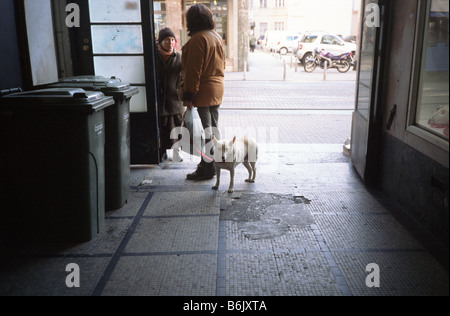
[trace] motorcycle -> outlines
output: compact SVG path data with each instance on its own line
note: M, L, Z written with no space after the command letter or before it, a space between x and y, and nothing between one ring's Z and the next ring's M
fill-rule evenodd
M309 73L314 71L318 65L323 69L325 68L325 63L327 63L327 68L336 68L339 72L344 73L348 71L353 63L353 57L351 52L344 53L339 55L333 55L332 53L316 48L313 53L313 56L306 60L304 66L304 70Z

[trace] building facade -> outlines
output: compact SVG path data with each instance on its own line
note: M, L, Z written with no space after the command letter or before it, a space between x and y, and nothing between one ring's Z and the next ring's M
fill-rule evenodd
M358 22L360 1L356 0L341 0L337 1L329 0L318 0L313 2L305 0L249 0L249 18L250 24L253 28L253 32L256 37L264 35L266 31L285 31L289 33L303 33L309 31L319 31L332 32L343 36L354 35L358 34Z

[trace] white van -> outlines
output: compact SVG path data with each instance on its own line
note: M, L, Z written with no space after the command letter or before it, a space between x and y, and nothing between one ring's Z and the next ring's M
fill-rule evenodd
M289 52L296 53L298 46L298 42L302 37L302 33L290 33L283 31L268 31L265 38L266 40L266 48L271 52L279 53L283 56Z
M267 31L265 32L264 45L264 49L267 50L272 51L272 50L276 44L277 43L284 37L286 36L286 32L284 31Z

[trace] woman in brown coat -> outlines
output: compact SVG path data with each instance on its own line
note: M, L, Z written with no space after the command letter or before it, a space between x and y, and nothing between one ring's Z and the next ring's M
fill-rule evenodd
M212 13L207 7L202 4L195 4L189 8L186 14L188 34L191 38L182 48L182 93L183 105L190 109L195 106L198 110L205 132L206 148L212 148L211 144L207 144L212 140L213 135L220 140L219 124L219 108L222 103L224 92L224 73L226 64L225 53L221 37L214 30L215 26ZM208 150L206 150L196 171L187 175L187 179L192 180L204 180L213 178L215 174L215 168L212 159L212 153Z

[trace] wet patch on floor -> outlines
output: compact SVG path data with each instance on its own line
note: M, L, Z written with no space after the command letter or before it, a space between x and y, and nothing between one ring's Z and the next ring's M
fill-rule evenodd
M305 204L309 204L310 200L302 196L297 196L277 194L271 194L249 193L247 194L235 193L232 195L223 194L221 197L221 221L233 221L237 223L239 228L244 234L248 238L252 240L267 239L281 236L289 232L291 228L297 227L298 228L306 227L315 223L313 218Z

